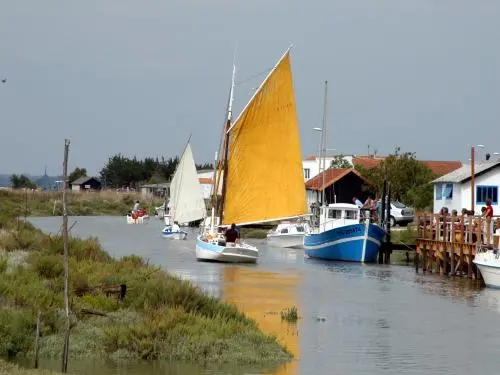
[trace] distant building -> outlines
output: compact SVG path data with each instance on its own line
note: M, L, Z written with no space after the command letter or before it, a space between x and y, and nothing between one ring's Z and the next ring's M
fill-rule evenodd
M327 204L334 203L352 203L352 198L355 196L363 202L366 198L366 191L372 184L357 171L351 168L329 168L325 173L321 173L310 179L305 183L308 206L315 202L319 202L321 197L321 191L325 189L325 200Z
M145 196L153 196L165 198L169 198L170 196L170 183L158 183L156 184L146 184L141 186L140 189L141 194Z
M77 179L69 183L71 191L97 191L101 190L102 186L100 181L97 178L93 177L84 176Z

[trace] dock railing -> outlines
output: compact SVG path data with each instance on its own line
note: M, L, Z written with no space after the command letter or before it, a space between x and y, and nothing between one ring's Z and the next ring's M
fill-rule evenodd
M416 215L418 228L416 248L415 265L417 272L419 267L419 256L422 256L422 268L424 272L432 272L434 267L442 274L459 275L467 274L470 278L477 276L477 270L472 262L476 251L480 248L498 248L498 240L500 233L495 235L495 229L500 229L500 216L488 217L465 215L447 215L428 213L419 213Z

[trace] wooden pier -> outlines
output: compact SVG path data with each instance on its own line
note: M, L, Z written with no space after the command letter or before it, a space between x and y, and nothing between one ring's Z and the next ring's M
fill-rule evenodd
M416 242L415 265L416 273L420 266L424 272L436 272L442 275L461 276L477 279L480 275L473 261L478 247L498 247L498 235L494 235L494 225L500 229L500 219L463 215L446 215L422 213L417 214L418 234Z

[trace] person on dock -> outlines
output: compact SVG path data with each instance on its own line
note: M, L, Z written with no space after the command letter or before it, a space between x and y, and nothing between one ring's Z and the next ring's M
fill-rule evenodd
M359 207L357 208L362 208L363 206L363 204L355 195L352 199L353 203L357 206Z
M236 229L236 225L233 223L230 228L225 232L225 236L226 242L232 243L236 243L239 242L240 235L238 231Z

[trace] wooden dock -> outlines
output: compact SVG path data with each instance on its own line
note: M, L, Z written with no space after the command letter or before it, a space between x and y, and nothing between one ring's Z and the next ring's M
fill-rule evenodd
M416 242L415 265L416 273L421 266L423 272L438 273L442 275L461 276L477 279L480 275L473 261L476 251L480 247L498 247L498 236L494 234L493 227L500 228L500 219L461 215L446 215L421 213L417 215L418 234Z

